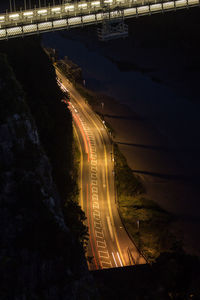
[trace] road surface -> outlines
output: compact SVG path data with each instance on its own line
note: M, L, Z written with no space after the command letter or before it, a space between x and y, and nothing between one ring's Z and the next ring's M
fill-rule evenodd
M128 235L122 224L117 208L114 181L114 164L113 157L112 142L102 121L93 111L80 94L76 90L71 83L67 80L63 74L56 70L57 75L61 83L62 87L67 89L70 95L70 100L69 107L72 113L75 133L80 147L80 204L87 217L86 223L89 230L88 256L93 257L92 262L88 264L90 270L95 270L105 268L121 267L136 264L141 264L146 263L145 259L140 254Z

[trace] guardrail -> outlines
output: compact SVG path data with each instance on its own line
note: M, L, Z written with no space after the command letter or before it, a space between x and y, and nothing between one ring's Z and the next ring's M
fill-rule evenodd
M187 0L165 1L161 2L156 0L100 0L102 1L82 2L70 3L57 6L39 8L31 10L21 11L10 13L0 14L0 40L3 40L11 38L57 30L68 29L75 27L100 23L106 18L112 19L129 18L136 17L180 9L192 7L200 5L200 0Z

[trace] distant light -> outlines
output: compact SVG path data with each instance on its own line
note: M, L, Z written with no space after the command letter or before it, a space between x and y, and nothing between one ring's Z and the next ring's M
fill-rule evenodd
M13 14L8 16L10 17L8 18L14 18L12 19L16 18L19 18L19 14Z
M29 16L33 15L33 12L24 12L23 15L25 16Z
M78 7L86 8L87 6L87 4L85 3L81 4L79 4Z
M73 10L74 10L74 5L70 5L72 6L65 6L65 10L70 10L68 11Z
M55 7L57 8L52 8L51 11L53 12L57 12L61 10L61 7Z
M6 18L4 16L0 16L0 20L4 20Z
M99 6L100 5L100 1L94 1L96 2L92 2L91 5L92 6Z
M112 0L104 0L104 3L112 3L114 1Z
M40 10L36 12L39 14L43 14L47 13L47 10Z

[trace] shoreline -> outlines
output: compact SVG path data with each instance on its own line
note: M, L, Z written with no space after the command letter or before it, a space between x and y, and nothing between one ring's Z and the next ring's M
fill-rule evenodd
M173 148L169 144L166 138L158 132L152 124L134 112L126 105L121 104L114 99L108 96L91 92L97 95L99 103L93 106L94 110L98 113L103 115L106 122L111 126L114 131L113 141L117 144L120 150L127 160L129 166L135 175L139 176L145 187L147 198L154 201L167 211L175 216L175 221L171 224L171 229L175 236L183 241L183 247L186 252L200 256L200 247L197 233L200 229L199 218L199 213L197 210L196 216L191 208L190 199L198 199L198 190L196 189L196 183L193 182L191 177L176 159ZM105 102L102 110L101 102Z

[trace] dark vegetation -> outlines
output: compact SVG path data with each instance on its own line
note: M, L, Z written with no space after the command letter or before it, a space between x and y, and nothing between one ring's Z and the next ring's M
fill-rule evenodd
M145 197L145 190L141 181L132 171L127 164L126 158L123 155L119 150L117 145L114 145L115 161L115 182L117 191L119 210L125 226L131 236L138 247L145 255L149 262L155 261L156 258L163 252L180 250L180 244L172 234L170 231L170 222L173 218L173 216L163 209L154 201Z
M73 155L72 146L73 142L72 123L72 118L67 106L60 100L64 97L56 82L56 77L54 68L49 60L48 56L44 52L40 45L40 40L37 36L33 38L27 38L23 40L10 40L5 42L1 42L0 47L0 52L5 53L9 62L12 67L18 81L20 82L25 95L26 102L29 107L31 112L34 117L39 134L39 138L50 161L52 168L52 176L62 201L62 207L66 223L72 230L77 238L82 241L87 237L87 229L82 222L86 217L75 200L78 192L77 181L73 173ZM12 86L9 90L11 98L14 90Z
M122 299L143 300L199 300L200 290L199 281L200 283L200 275L199 270L200 264L198 259L190 255L186 255L182 252L180 253L163 253L152 266L148 265L143 265L131 267L106 270L100 272L94 271L93 275L101 293L102 299L111 299L120 300Z

